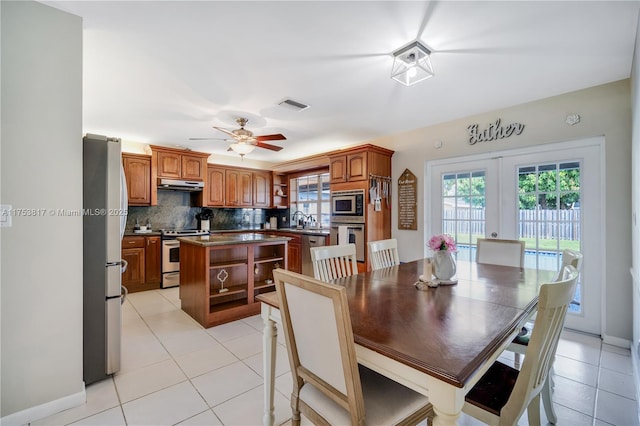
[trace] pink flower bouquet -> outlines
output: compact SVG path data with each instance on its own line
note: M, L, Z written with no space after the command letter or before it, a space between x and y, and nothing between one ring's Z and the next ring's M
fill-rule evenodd
M428 242L428 247L434 251L441 251L439 250L445 251L456 252L457 250L456 244L454 240L450 235L446 234L439 234L441 235L436 235L432 236Z

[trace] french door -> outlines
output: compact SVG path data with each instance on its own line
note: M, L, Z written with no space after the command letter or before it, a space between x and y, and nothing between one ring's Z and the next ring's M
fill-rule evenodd
M494 153L490 156L477 156L434 161L427 164L427 179L425 203L427 240L432 234L447 233L455 237L459 250L457 255L459 260L474 260L477 238L519 239L525 241L525 267L557 271L561 263L562 250L573 249L583 253L584 259L578 286L566 320L566 327L595 334L601 334L602 279L601 250L603 224L601 167L602 137L583 140Z

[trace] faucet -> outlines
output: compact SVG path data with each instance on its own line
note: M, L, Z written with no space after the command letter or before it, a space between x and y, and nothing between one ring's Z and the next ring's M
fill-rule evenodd
M292 220L295 224L296 222L296 227L300 227L300 228L304 227L305 218L307 218L307 216L301 211L295 211L292 216ZM300 220L299 218L297 222L296 220L296 217L299 216L300 216ZM298 222L302 222L301 224Z

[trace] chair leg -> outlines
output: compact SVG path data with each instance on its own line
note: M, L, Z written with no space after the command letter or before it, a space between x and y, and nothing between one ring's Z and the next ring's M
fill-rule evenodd
M557 416L553 405L552 396L551 384L552 380L551 375L548 375L547 379L544 384L542 388L541 393L543 404L547 418L549 423L553 424L557 424Z
M291 420L292 426L300 426L301 420L301 418L299 406L299 400L297 396L292 393L291 400L292 416Z
M531 401L527 408L528 418L528 426L540 426L540 396L538 393Z

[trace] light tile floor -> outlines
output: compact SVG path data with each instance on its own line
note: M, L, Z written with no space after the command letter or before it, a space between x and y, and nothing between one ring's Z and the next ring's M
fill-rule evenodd
M36 425L228 425L250 426L261 424L263 406L262 379L262 319L256 316L215 327L204 329L180 309L178 288L130 294L123 307L122 370L112 378L87 386L87 403L31 424ZM560 425L628 426L639 425L630 351L601 343L600 339L576 333L564 332L557 351L554 402ZM282 333L279 334L275 407L277 424L286 423L290 417L289 398L291 379ZM464 425L479 424L473 419L463 415L460 423ZM505 353L503 362L513 362L513 354ZM525 414L519 424L527 425ZM547 419L542 409L543 425ZM303 418L303 425L310 424Z

